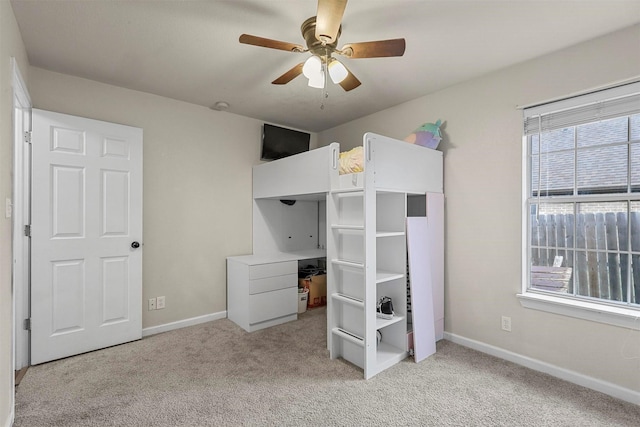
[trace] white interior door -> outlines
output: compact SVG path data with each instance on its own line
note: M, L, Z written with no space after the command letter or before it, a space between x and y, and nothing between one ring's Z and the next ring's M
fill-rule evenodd
M142 242L142 129L33 109L32 155L33 159L32 204L31 341L31 363L36 364L130 341L141 338L142 284L142 246L133 242Z

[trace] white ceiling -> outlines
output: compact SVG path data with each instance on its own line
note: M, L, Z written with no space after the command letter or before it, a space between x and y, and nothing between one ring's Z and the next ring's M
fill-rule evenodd
M218 101L230 103L229 112L299 129L321 131L478 76L621 29L640 22L640 0L565 1L519 0L500 1L364 0L349 0L344 14L342 33L338 44L405 37L407 45L405 55L397 58L347 59L343 61L363 84L349 93L330 83L324 109L320 108L322 101L321 90L308 88L306 79L301 75L285 86L271 85L271 81L304 59L307 55L240 44L237 39L243 33L304 45L300 29L302 22L316 12L317 0L203 0L199 1L99 0L11 0L31 65L63 73L210 107Z

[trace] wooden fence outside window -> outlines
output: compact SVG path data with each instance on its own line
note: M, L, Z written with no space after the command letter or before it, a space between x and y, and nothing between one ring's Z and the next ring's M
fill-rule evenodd
M564 214L551 214L531 215L531 266L552 267L556 256L562 256L564 260L562 266L572 268L572 276L567 287L567 293L607 300L640 304L640 212L602 212L598 213Z

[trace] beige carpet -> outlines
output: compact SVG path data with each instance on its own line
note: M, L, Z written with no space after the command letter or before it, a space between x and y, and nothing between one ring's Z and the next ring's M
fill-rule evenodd
M418 364L408 359L367 381L363 380L361 370L342 360L330 360L325 346L326 330L324 308L307 311L298 321L249 334L226 319L156 335L134 342L30 368L17 390L16 426L416 426L640 426L640 407L604 395L445 341L439 341L435 355Z

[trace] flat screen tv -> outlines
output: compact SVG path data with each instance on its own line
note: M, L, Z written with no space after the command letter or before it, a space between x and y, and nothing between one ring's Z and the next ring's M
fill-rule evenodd
M261 160L275 160L303 152L309 150L310 136L311 134L264 123L263 127L262 144Z

